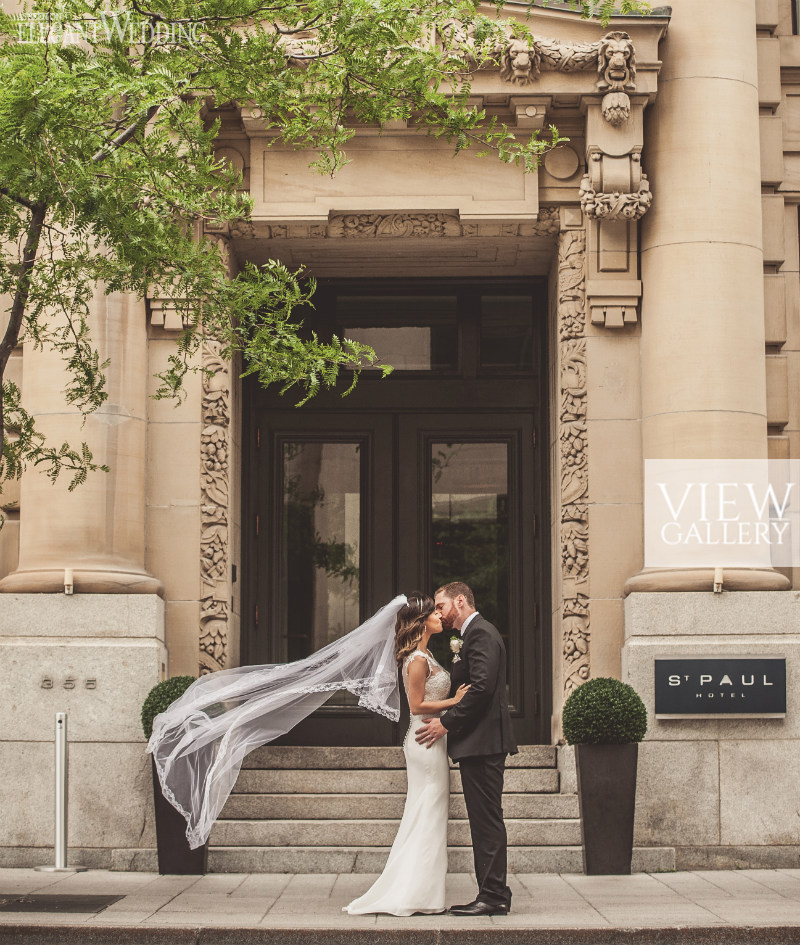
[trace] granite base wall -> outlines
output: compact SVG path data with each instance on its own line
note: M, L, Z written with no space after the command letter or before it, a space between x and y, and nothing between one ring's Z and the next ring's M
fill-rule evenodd
M110 867L112 849L155 846L150 758L146 755L140 720L141 706L150 688L168 673L163 601L155 595L105 595L9 594L0 596L0 762L3 816L0 820L0 867L30 867L54 863L54 733L56 712L67 712L68 762L68 862L94 867Z
M640 693L648 709L649 731L640 748L635 836L636 846L674 846L677 869L788 868L800 866L800 806L797 801L800 775L800 596L798 592L726 592L720 593L632 593L625 602L625 638L621 676ZM787 661L787 710L785 718L741 719L735 718L656 720L654 702L654 659L724 656L785 657Z

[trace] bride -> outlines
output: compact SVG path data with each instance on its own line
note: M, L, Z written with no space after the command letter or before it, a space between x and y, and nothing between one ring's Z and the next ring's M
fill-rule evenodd
M416 591L409 596L407 604L398 612L395 629L395 656L402 675L411 714L410 725L403 744L407 768L408 786L403 816L383 872L368 891L342 910L352 914L386 913L398 916L408 916L417 913L439 913L445 911L445 881L447 870L447 833L449 798L449 765L445 738L441 738L428 749L415 741L414 730L423 717L439 716L446 709L460 702L469 687L461 686L454 697L449 698L450 676L427 650L430 637L442 632L443 624L431 598Z
M345 908L353 914L384 912L400 915L444 911L449 781L449 768L444 737L428 749L418 744L411 731L423 716L432 717L460 701L469 687L463 686L449 699L450 677L426 649L432 635L442 632L442 622L430 597L419 592L397 597L360 626L302 660L290 663L235 667L199 677L167 710L156 716L147 750L152 753L164 797L187 819L186 835L192 850L206 842L216 819L235 785L245 755L289 731L339 690L346 689L358 697L359 704L396 722L401 714L396 669L400 666L410 706L411 724L404 746L408 770L408 794L403 818L383 874L366 894Z

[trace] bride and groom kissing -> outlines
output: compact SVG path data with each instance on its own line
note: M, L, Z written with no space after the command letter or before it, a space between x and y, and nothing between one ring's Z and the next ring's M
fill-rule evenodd
M187 819L186 837L192 849L206 843L248 753L286 733L321 706L333 692L347 690L358 697L359 704L396 722L401 715L397 668L401 670L412 718L403 746L407 766L408 788L403 816L383 873L366 893L344 908L349 914L385 914L444 913L450 776L448 755L459 765L472 842L478 891L474 902L449 908L451 913L464 916L507 915L512 897L506 881L507 841L501 805L506 755L517 752L506 697L506 651L499 631L476 611L473 593L465 583L455 582L440 588L432 598L420 592L399 596L354 629L302 659L293 662L232 667L202 676L154 720L149 745L164 796ZM449 674L427 649L431 637L445 630L458 632L462 640Z
M407 769L408 787L403 816L383 872L367 892L343 909L350 914L386 913L399 916L446 912L460 916L508 915L512 896L507 884L507 840L501 805L506 755L517 753L506 697L506 651L498 630L477 612L472 591L465 583L453 582L438 589L433 599L419 592L410 593L396 617L394 649L408 699L412 719L403 746ZM448 756L459 765L471 835L478 892L475 901L445 909L450 774ZM430 638L444 630L458 632L462 640L449 674L427 650Z

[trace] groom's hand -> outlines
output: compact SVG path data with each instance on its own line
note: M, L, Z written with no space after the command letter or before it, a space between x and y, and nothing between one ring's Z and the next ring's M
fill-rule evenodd
M424 745L429 748L440 738L447 734L447 730L442 724L439 718L434 717L432 718L425 718L421 727L416 730L415 738L418 743Z

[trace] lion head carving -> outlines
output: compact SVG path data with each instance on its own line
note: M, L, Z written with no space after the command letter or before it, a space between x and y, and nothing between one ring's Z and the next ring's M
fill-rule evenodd
M504 80L516 85L527 85L533 83L540 73L541 56L536 47L529 44L528 40L516 38L509 40L502 53L501 60L500 75Z
M619 31L606 34L601 41L598 52L598 78L597 87L602 91L629 91L635 89L636 67L634 45L628 33Z

